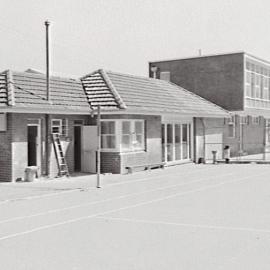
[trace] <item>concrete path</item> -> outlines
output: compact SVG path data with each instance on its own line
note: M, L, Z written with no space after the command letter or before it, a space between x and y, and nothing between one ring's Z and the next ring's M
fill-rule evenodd
M75 184L73 179L65 181L64 188L72 188L67 192L48 192L46 197L42 192L39 197L34 191L42 187L51 188L55 183L31 183L34 192L31 199L15 199L0 203L0 251L1 267L6 270L13 269L19 270L46 269L139 269L214 269L265 269L269 270L270 260L269 254L270 244L270 217L269 213L270 197L270 167L266 165L193 165L188 165L118 177L103 177L103 188L97 189L90 185L88 180L81 180Z

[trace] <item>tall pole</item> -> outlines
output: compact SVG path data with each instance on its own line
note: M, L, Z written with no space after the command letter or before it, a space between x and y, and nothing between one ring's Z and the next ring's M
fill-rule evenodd
M50 23L49 21L45 21L46 31L46 94L47 100L50 101L50 56L49 39L49 27Z
M101 159L100 155L101 143L101 131L100 110L100 105L98 105L98 108L97 113L98 111L97 118L97 137L98 141L97 150L97 183L96 187L98 188L102 187L100 185L100 175Z
M47 101L50 101L50 68L49 70L50 64L50 60L49 41L49 27L50 23L49 21L45 21L46 33L46 97ZM46 136L45 140L46 156L46 175L49 176L50 174L50 167L49 163L50 163L49 143L50 129L50 124L49 126L50 119L48 114L45 115Z

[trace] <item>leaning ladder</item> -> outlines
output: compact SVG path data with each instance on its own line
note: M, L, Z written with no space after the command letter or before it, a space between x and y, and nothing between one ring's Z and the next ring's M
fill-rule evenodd
M66 161L61 143L59 134L54 133L52 134L52 138L55 154L56 158L59 172L58 175L61 176L65 176L63 175L69 176L68 167Z

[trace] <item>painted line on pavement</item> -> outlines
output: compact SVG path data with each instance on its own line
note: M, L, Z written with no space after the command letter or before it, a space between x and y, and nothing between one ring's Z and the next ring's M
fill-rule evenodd
M171 195L156 199L139 203L127 206L98 213L90 215L72 219L61 222L56 223L42 226L29 230L24 231L22 232L11 234L1 237L0 240L1 241L13 238L20 236L29 234L35 232L53 228L58 227L64 225L70 224L89 219L97 217L101 217L107 214L109 214L117 212L134 208L158 202L185 195L200 192L218 187L230 183L234 183L242 181L249 178L253 177L253 175L251 176L244 177L236 180L232 180L212 185L209 185L205 187L185 192L176 193ZM268 173L261 173L263 174L259 174L256 176L268 175Z
M81 191L96 190L96 187L88 187L86 188L75 188L71 190L58 192L48 193L40 195L37 195L25 197L20 197L12 199L8 199L3 201L0 201L0 205L13 202L26 200L30 200L44 198L53 196L64 195L68 193L71 193ZM185 174L183 176L182 173L172 173L164 175L160 175L149 177L147 177L135 180L131 180L130 182L120 182L109 184L103 186L102 189L112 187L119 185L127 185L140 182L148 181L153 179L154 180L157 178L161 178L165 176L165 177L173 175L173 176L177 175L181 175L184 177L198 172L198 171L194 172L193 170L191 173ZM209 168L202 168L204 169L200 169L199 172L202 171L209 170Z
M217 177L207 177L209 178L205 178L188 182L189 183L184 183L171 185L157 188L139 192L133 193L128 194L102 200L93 201L88 203L80 204L62 208L55 209L35 214L17 217L4 220L0 220L0 224L16 221L24 219L36 217L55 213L74 209L87 206L94 205L98 204L112 201L126 198L145 194L158 191L163 190L169 189L175 187L180 187L209 180L211 179L215 179ZM233 175L233 173L230 173L222 175L222 177L226 176Z
M136 223L150 224L157 225L161 225L178 226L203 229L225 230L234 231L255 232L266 233L270 233L270 229L260 229L244 227L233 227L229 226L209 225L198 224L184 223L170 222L158 221L154 221L138 219L123 218L111 217L103 217L97 216L96 219L110 220L115 221L131 222Z

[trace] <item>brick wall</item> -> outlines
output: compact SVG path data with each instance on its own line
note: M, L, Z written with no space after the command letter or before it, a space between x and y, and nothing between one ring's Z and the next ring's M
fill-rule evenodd
M101 173L113 173L117 174L121 173L121 157L119 152L101 152Z
M188 90L191 91L228 110L243 110L243 98L244 94L243 92L244 86L243 82L244 78L243 71L243 53L235 53L237 54L220 55L216 56L202 57L178 60L157 62L150 63L149 70L150 77L154 75L151 72L151 66L155 66L158 67L158 72L157 77L159 78L160 71L170 71L170 78L172 82L183 87Z
M241 147L244 155L251 155L256 154L263 153L264 149L264 141L265 131L263 117L258 125L251 122L251 117L249 117L249 123L244 125L240 125L240 117L236 115L235 133L235 137L228 137L229 133L228 120L220 119L215 119L205 118L204 121L205 125L206 143L206 159L212 159L212 152L213 150L217 151L217 158L222 160L223 156L223 149L225 145L229 145L230 149L231 157L235 157L240 155L239 150L240 152ZM195 127L196 133L196 160L197 162L199 157L203 157L204 150L203 127L202 123L200 119L196 118L196 129ZM240 131L240 127L242 127L242 131Z
M23 114L13 113L7 115L7 131L0 132L0 181L14 181L19 178L24 178L24 171L28 164L28 153L27 130L27 119L40 119L41 123L40 131L41 141L39 142L40 152L39 158L41 166L40 165L39 172L41 175L45 175L46 171L46 159L45 138L46 140L45 118L45 114ZM73 124L74 120L83 119L87 125L89 121L89 116L71 115L51 115L49 119L58 119L68 118L68 138L63 138L61 139L70 172L74 172L74 126ZM52 144L50 139L50 177L55 177L58 173L58 169Z
M50 119L68 119L68 137L61 137L61 143L63 148L67 163L70 174L74 172L74 120L84 120L84 124L89 124L89 116L81 115L50 115ZM54 150L51 139L50 137L50 177L56 177L58 174L58 168ZM51 121L48 122L51 124Z
M264 149L264 138L265 134L264 121L262 116L259 124L254 124L251 117L249 117L248 124L240 125L240 117L236 115L235 133L235 137L231 138L228 137L228 131L229 133L228 125L225 126L224 131L224 145L229 145L232 158L233 156L239 156L239 152L241 148L244 153L250 155L254 154L263 153ZM242 129L240 132L240 127ZM241 141L241 146L239 145ZM240 138L241 135L241 140Z
M11 121L11 115L7 113L7 131L0 131L0 181L11 181L12 177L12 164L11 159L12 161L11 150L11 136L12 132Z

